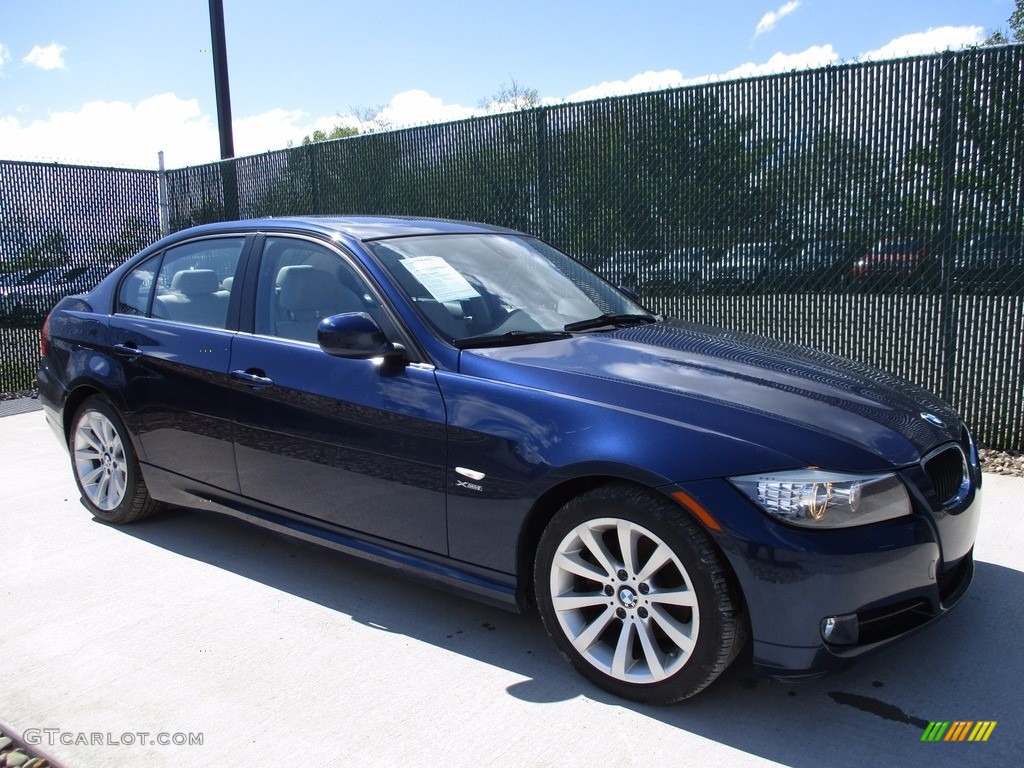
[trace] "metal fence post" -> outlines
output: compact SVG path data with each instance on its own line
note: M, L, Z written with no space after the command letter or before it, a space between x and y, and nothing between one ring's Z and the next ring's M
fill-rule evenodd
M940 159L940 204L938 234L938 256L940 260L941 290L941 351L940 355L942 398L948 402L954 401L956 374L956 332L953 281L954 258L957 238L954 205L954 192L957 142L956 131L957 112L956 93L957 88L956 63L957 56L950 50L941 55L939 83L940 91L939 139Z
M551 238L551 224L550 191L549 185L550 177L548 150L547 108L537 108L536 119L537 140L538 192L538 204L540 215L540 236L548 242Z
M164 153L162 150L158 152L158 212L160 233L161 237L166 236L169 232L168 184L164 160Z
M322 213L320 209L320 200L318 170L316 162L316 142L311 142L306 145L306 158L309 170L310 200L311 213L318 215Z
M224 204L224 220L229 221L239 220L240 214L237 175L237 160L229 159L221 162L220 167L222 186L222 192Z

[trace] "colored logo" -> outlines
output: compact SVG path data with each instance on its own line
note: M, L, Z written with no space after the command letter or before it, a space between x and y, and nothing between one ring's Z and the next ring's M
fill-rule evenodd
M932 721L925 729L921 738L922 742L934 742L938 741L961 742L966 741L977 742L988 741L998 721Z

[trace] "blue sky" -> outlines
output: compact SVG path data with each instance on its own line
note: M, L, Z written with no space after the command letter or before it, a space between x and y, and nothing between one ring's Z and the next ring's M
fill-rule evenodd
M480 103L514 80L552 103L669 87L709 77L738 77L974 45L1007 22L1014 0L739 0L597 0L435 1L224 0L236 150L239 155L281 148L315 129L339 123L359 124L351 109L385 107L384 117L395 126L464 118L481 112ZM0 159L24 159L155 168L157 150L164 150L169 168L219 159L207 0L0 0Z

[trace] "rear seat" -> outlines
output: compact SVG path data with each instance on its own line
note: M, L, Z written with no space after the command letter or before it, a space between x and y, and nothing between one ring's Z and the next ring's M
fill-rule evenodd
M153 316L189 324L223 328L226 324L227 311L230 293L226 290L221 290L216 273L208 269L196 269L177 272L172 279L171 293L154 297Z

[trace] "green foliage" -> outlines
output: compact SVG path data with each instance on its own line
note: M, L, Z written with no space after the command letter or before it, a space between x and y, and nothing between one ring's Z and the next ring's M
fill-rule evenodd
M63 231L54 227L49 227L39 233L28 235L20 244L20 253L6 261L3 268L7 271L12 271L36 269L63 265L66 261L68 252L66 237Z
M176 231L198 225L218 222L226 220L224 204L219 199L206 198L193 205L186 211L172 216L170 224L171 231Z
M357 127L342 125L336 125L328 132L321 130L316 130L310 135L304 136L301 142L301 146L306 146L312 143L324 142L339 139L348 138L359 135L359 130Z
M116 265L143 249L159 238L159 230L154 226L136 216L126 218L117 234L97 246L96 251L102 262L106 264Z
M985 58L959 57L952 59L947 70L935 80L930 92L929 111L921 116L940 127L945 116L948 135L945 142L939 129L934 139L924 138L912 147L897 172L899 183L907 192L902 196L903 220L908 221L916 234L939 235L944 220L960 222L959 235L964 238L974 232L1012 232L1020 229L1020 190L1022 167L1020 147L1024 145L1024 92L1019 85L1022 61L1021 50L1010 49L989 52ZM1017 3L1024 8L1024 0Z
M995 30L990 33L984 44L989 46L994 45L1001 45L1013 42L1024 42L1024 0L1016 0L1016 5L1015 9L1008 18L1007 23L1009 27L1009 32L1002 29Z
M1016 0L1016 7L1008 19L1008 24L1013 35L1014 42L1024 42L1024 0Z

